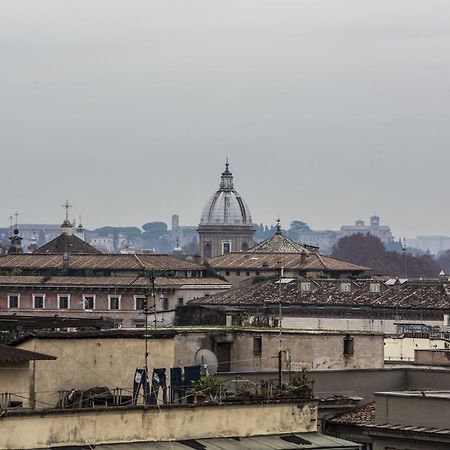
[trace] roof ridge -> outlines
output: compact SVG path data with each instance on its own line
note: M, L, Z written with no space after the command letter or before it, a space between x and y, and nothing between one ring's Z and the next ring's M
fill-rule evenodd
M134 253L133 255L135 259L136 259L143 269L147 268L146 267L144 264L137 255L137 254Z

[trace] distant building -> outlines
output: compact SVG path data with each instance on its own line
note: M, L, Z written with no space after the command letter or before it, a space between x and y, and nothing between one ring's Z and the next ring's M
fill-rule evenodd
M418 236L414 239L407 239L406 244L410 247L416 248L425 252L429 252L433 255L437 256L441 253L445 252L446 250L450 249L450 236L429 236L421 235L423 236Z
M246 251L233 252L212 258L207 262L219 275L225 278L235 286L252 284L257 279L278 277L282 268L285 277L294 277L303 276L313 278L323 277L334 278L358 277L370 270L370 268L339 260L319 254L317 247L302 245L283 235L280 225L278 222L275 234L264 241L257 244Z
M384 225L380 225L380 217L375 215L370 218L370 225L365 225L365 222L362 220L357 220L354 225L343 225L338 233L337 240L354 234L365 234L369 233L374 236L378 237L384 244L391 242L394 239L389 226Z
M173 214L171 221L171 230L169 230L169 234L171 250L178 246L182 248L190 244L197 242L198 245L198 235L196 226L184 226L180 225L180 219L178 214Z
M200 238L200 255L204 258L209 258L233 252L247 251L253 245L253 236L255 231L252 222L250 211L245 201L234 188L233 176L229 169L229 165L227 160L225 171L222 174L219 188L208 201L203 210L198 230Z

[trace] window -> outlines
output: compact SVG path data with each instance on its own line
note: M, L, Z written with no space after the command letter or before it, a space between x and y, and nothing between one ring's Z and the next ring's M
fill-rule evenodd
M349 282L341 282L341 289L340 287L341 292L351 292L351 283Z
M227 276L231 275L230 274L230 271L226 271L225 274Z
M109 297L109 310L120 310L120 299L121 299L119 295L112 295L110 296Z
M177 305L179 306L183 306L184 304L184 299L183 297L179 297L177 301Z
M146 297L144 296L135 296L135 310L145 310L146 301Z
M240 276L240 271L236 271L236 276Z
M262 354L262 337L260 336L257 336L253 337L253 354L256 356L261 356Z
M144 328L145 326L145 321L143 320L135 320L133 323L134 327L137 328Z
M311 283L306 281L302 281L300 284L300 288L301 292L310 292L311 290Z
M231 252L231 242L222 242L222 254L227 254Z
M259 276L260 274L260 272L258 271L256 271L256 276Z
M245 240L241 245L241 251L245 252L248 251L249 247L249 245Z
M354 353L354 343L353 339L350 335L346 335L344 339L344 350L343 352L344 356L352 356Z
M378 293L380 292L380 283L370 283L369 287L369 291L371 292Z
M161 299L161 306L162 310L167 311L169 308L169 299L165 297Z
M33 293L33 308L36 309L43 309L44 307L44 302L45 296L43 295L34 295Z
M19 308L20 304L20 295L18 294L9 294L8 297L8 308Z
M250 276L250 272L248 270L246 273L246 276Z
M95 295L83 295L83 309L88 310L93 310L95 307Z
M58 295L58 309L69 309L70 296L68 295Z
M204 251L203 253L204 257L208 258L212 256L212 248L211 243L210 241L206 241L205 243L204 241Z

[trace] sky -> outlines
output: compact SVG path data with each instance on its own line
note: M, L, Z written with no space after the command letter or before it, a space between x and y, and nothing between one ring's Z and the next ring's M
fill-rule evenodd
M450 235L449 181L450 149L450 1L444 0L121 0L0 0L0 225L7 226L10 212L19 211L19 223L60 223L65 215L61 205L68 199L73 206L70 213L90 229L104 225L141 225L152 220L170 221L171 214L179 213L181 224L197 224L204 204L217 187L228 156L237 189L249 204L254 222L272 224L279 215L285 228L294 219L306 221L313 229L336 229L377 212L397 237L431 234Z

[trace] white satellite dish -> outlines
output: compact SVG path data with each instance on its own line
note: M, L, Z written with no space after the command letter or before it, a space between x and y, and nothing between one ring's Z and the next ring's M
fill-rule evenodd
M218 370L218 361L217 357L214 352L210 350L205 348L201 348L196 352L195 357L195 363L198 365L203 365L207 366L208 371L209 375L215 375Z

